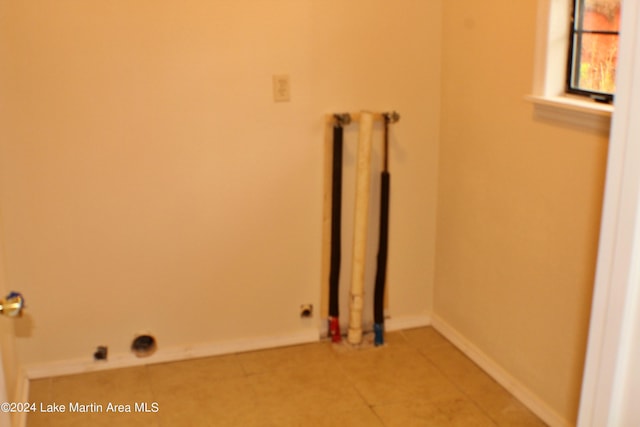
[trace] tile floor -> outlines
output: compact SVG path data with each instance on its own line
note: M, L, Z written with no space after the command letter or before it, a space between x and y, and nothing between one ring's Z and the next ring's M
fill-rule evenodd
M355 349L326 342L207 358L36 380L30 383L30 401L45 405L54 402L69 407L69 402L102 405L103 412L70 413L31 413L27 419L27 427L97 426L185 427L198 426L312 426L385 427L440 426L545 426L541 421L433 329L428 327L388 333L386 346ZM132 413L107 413L107 403L131 405ZM136 412L135 402L147 402L151 411L157 403L157 412Z

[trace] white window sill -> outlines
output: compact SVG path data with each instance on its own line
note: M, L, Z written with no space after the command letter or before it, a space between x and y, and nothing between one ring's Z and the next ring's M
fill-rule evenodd
M538 120L554 122L588 130L595 131L608 134L610 130L611 118L614 108L612 104L604 104L578 97L564 96L546 96L528 95L524 98L533 103L535 108L534 115Z

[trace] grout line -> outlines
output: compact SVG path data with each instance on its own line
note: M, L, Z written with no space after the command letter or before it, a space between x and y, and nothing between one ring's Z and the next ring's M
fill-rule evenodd
M495 426L498 426L498 422L470 395L466 391L462 389L458 381L455 380L449 375L434 361L426 354L427 350L413 346L407 339L410 345L418 351L422 357L445 377L467 400L480 410L480 412L486 416ZM457 347L452 343L448 339L438 332L447 343L457 350ZM444 348L446 345L438 345L433 348ZM476 365L473 361L463 354L463 356ZM436 405L439 411L440 411L439 405ZM435 331L434 327L428 326L431 328Z
M495 426L500 425L484 407L462 388L463 379L455 381L455 375L446 373L443 367L430 357L433 352L450 346L457 351L467 360L483 372L483 368L462 352L448 339L431 327L430 328L442 337L442 342L436 340L430 345L425 346L420 344L432 342L431 338L424 340L410 340L408 330L395 330L394 342L386 344L391 347L401 348L405 345L412 353L417 352L419 356L418 363L424 363L436 369L460 394L465 401L470 403L488 420ZM350 376L345 364L349 355L358 353L365 354L371 352L384 351L384 347L380 348L371 347L359 348L340 353L336 349L334 343L329 343L329 348L327 360L331 362L331 369L337 368L333 373L341 376L351 389L359 398L363 405L367 407L379 421L382 426L388 426L377 412L377 408L390 404L395 405L408 403L412 400L369 403L358 385L357 376ZM268 362L260 372L249 372L250 363L246 365L239 356L243 352L216 356L210 356L204 358L218 359L222 357L229 357L231 362L241 369L232 378L248 380L252 394L251 399L257 404L259 399L259 395L254 383L251 379L257 376L279 371L288 367L268 367ZM145 364L143 370L144 375L152 400L157 401L161 397L154 384L149 363ZM46 394L53 400L55 388L55 377L48 377ZM423 402L434 406L440 414L449 414L436 400L427 400ZM156 426L165 427L165 422L160 415L154 421ZM167 363L189 363L190 359L176 362L164 362ZM517 401L514 395L505 389L505 393ZM316 361L314 356L313 363L325 363L324 359ZM316 343L300 344L305 347L316 345ZM257 360L259 367L263 361L259 356ZM302 360L302 367L309 363Z
M373 405L368 405L373 414L380 422L383 427L388 427L386 423L384 421L375 410L375 405L371 404Z

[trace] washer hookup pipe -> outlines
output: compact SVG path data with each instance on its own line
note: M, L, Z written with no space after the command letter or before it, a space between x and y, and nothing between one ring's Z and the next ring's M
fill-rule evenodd
M390 175L388 171L388 142L389 124L392 119L390 114L383 114L384 122L383 169L381 173L379 233L379 246L377 258L377 266L374 290L374 345L379 346L384 344L384 301L387 261L388 255L388 233L389 211L390 183Z
M360 114L357 156L354 230L353 263L350 299L350 310L349 327L347 339L350 344L360 344L362 340L362 319L366 254L367 238L367 228L369 204L371 144L374 114L367 112L363 112Z
M350 118L348 114L334 114L335 120L333 130L332 196L331 215L331 249L330 264L329 287L329 332L332 342L341 342L341 336L339 320L339 284L341 260L341 223L342 201L342 178L343 156L343 125L350 123Z

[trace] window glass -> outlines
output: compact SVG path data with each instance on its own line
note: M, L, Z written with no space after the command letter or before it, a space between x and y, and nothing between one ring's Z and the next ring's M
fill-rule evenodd
M618 47L618 35L620 19L620 0L575 0L571 36L571 46L568 82L568 91L593 96L596 100L610 101L615 91L615 75Z

